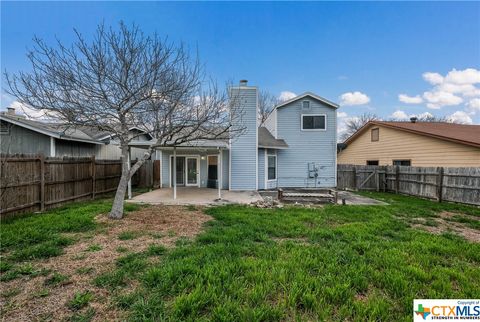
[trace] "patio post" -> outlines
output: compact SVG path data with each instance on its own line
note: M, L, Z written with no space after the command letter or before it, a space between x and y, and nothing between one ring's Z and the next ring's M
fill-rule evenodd
M129 179L127 188L128 192L128 199L132 199L132 182L130 177ZM130 170L131 166L131 150L129 146L128 148L128 170Z
M176 200L177 187L176 178L176 148L174 145L173 152L173 188L173 199Z
M221 149L219 149L219 153L217 163L218 161L217 167L217 171L218 185L217 183L218 189L218 199L221 199L221 195L222 181L222 168L221 153Z

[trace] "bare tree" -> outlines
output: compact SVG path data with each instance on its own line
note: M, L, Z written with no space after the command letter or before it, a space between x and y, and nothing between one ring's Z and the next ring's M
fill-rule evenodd
M365 113L361 115L356 117L352 117L346 120L345 123L346 129L344 133L342 135L342 141L345 141L347 139L356 132L367 123L371 121L378 120L380 119L377 115L368 113Z
M263 125L266 120L276 105L280 103L280 100L272 94L266 91L262 90L260 90L258 96L258 110L259 108L258 114L260 125Z
M53 48L35 36L33 49L27 53L33 70L12 75L5 73L9 93L13 95L21 102L33 108L50 111L72 126L86 126L102 131L108 131L119 140L122 158L122 173L110 214L110 218L122 218L124 200L128 182L134 174L157 147L175 146L200 140L226 139L230 136L241 131L234 120L242 115L240 107L233 108L237 101L218 89L216 85L207 79L196 56L192 57L182 45L176 45L155 35L145 36L136 25L129 27L121 22L118 29L99 26L92 40L88 41L75 29L76 39L70 47L58 41ZM133 126L151 135L155 138L146 148L144 156L131 167L128 160L129 143L137 137L129 131Z

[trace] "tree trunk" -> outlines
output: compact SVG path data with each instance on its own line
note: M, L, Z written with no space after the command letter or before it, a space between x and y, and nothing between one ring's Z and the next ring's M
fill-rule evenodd
M123 217L124 205L124 201L127 188L128 182L130 178L129 174L128 155L128 146L122 147L122 172L118 187L115 196L111 211L110 210L109 218L114 219L120 219Z
M120 219L123 217L124 203L125 196L127 189L128 185L128 181L132 178L135 173L145 162L150 156L153 150L154 149L148 149L143 158L138 161L129 170L128 146L124 146L126 147L121 147L122 151L122 174L120 180L109 216L109 218L114 219Z

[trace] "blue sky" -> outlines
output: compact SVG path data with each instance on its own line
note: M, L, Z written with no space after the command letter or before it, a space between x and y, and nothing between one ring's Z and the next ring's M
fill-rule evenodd
M52 43L56 37L69 44L73 36L72 28L76 28L87 37L93 33L98 23L117 24L121 19L128 23L136 22L147 34L154 31L175 41L182 41L193 49L197 47L208 72L220 83L247 78L249 82L278 96L283 93L283 97L309 91L342 104L339 115L342 120L366 112L374 113L384 118L395 116L401 118L426 112L441 116L450 116L465 122L480 123L480 2L439 2L435 3L393 2L314 2L242 2L176 2L1 2L1 68L10 72L29 69L25 54L34 33ZM2 91L1 108L11 105L14 100Z

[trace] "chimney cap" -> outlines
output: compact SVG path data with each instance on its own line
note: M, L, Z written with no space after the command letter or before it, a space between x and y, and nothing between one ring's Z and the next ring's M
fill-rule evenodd
M13 115L17 114L15 112L15 108L13 107L7 107L7 114L9 115Z
M241 79L243 80L240 80L239 84L241 85L239 86L247 86L248 82L249 81L245 79Z
M417 117L411 117L410 119L411 123L416 123L417 119L418 121Z

